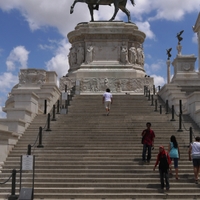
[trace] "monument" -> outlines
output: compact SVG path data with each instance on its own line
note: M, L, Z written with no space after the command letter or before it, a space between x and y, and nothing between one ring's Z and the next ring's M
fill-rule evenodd
M73 31L69 32L67 36L71 46L70 51L68 56L70 68L66 76L62 77L60 80L60 88L63 92L66 84L68 88L76 87L76 94L96 94L104 92L107 87L114 93L118 93L122 94L129 93L143 93L144 86L148 86L149 88L153 88L153 78L145 76L146 74L144 68L145 56L143 48L143 44L146 36L144 32L140 31L134 23L130 23L130 13L126 8L126 12L128 19L128 23L121 21L112 21L117 13L114 14L110 21L99 21L83 22L78 24ZM71 10L77 2L83 2L88 3L88 7L92 5L93 10L100 5L103 4L104 0L100 0L98 5L93 2L95 1L81 1L75 0L74 4L72 5ZM122 1L123 0L118 0L117 7ZM134 4L134 1L130 1Z

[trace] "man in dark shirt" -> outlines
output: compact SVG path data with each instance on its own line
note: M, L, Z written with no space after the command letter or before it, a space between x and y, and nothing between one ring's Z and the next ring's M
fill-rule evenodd
M149 164L151 157L151 151L154 144L154 140L155 136L154 132L151 128L151 124L152 123L148 122L146 124L147 129L143 130L142 134L141 134L143 138L142 143L143 143L143 147L142 158L143 162L146 162L146 160ZM147 160L146 157L146 153L148 149Z

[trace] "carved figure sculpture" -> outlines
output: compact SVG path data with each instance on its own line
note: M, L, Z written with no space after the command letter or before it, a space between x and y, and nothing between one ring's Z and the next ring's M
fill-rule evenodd
M123 64L127 64L128 62L128 50L126 45L125 44L124 42L121 47L121 53L120 51L121 55L120 53L120 59Z
M75 48L73 47L71 47L70 50L68 57L70 67L72 67L77 63L76 52Z
M181 36L184 31L183 29L181 32L180 30L179 34L178 32L176 37L178 38L178 44L180 44L180 40L181 42L183 38Z
M93 61L93 45L92 47L90 43L87 47L86 58L86 62L87 64Z
M77 64L80 65L84 62L84 49L80 43L79 46L77 50Z
M88 6L90 13L91 17L91 21L94 21L93 12L94 9L98 10L100 4L101 5L111 5L113 2L114 6L114 13L110 20L108 21L113 21L115 18L119 9L120 9L126 14L128 18L128 22L131 22L130 13L128 9L126 7L127 0L74 0L74 2L71 7L70 12L70 14L72 14L74 10L74 7L76 3L80 2L88 4ZM135 5L134 0L130 0L133 6Z
M171 55L170 51L171 53L172 48L165 50L167 51L168 59L169 61L170 59Z
M144 55L143 51L141 47L138 47L137 50L137 63L141 65L145 64L144 63Z
M135 64L137 59L137 55L136 48L133 46L129 48L129 62L133 64Z

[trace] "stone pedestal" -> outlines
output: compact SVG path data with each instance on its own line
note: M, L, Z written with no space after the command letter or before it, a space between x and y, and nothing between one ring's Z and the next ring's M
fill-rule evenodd
M177 56L172 63L172 64L174 67L174 75L171 82L174 83L175 83L181 86L196 85L200 85L200 81L199 72L198 74L195 70L195 62L197 58L193 55L177 55Z
M74 31L70 32L68 36L69 41L72 45L69 54L69 62L70 68L66 77L60 78L60 89L63 90L66 83L69 88L76 85L76 93L102 93L108 86L112 92L121 93L129 92L138 93L143 91L144 85L153 87L153 78L145 78L144 61L144 53L142 45L145 39L145 34L141 31L138 28L135 24L118 21L112 22L105 22L102 21L98 22L81 23L76 26Z

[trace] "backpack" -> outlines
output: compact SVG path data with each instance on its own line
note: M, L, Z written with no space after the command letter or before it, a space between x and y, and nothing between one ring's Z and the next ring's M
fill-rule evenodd
M167 153L166 152L163 156L161 155L160 155L159 170L161 170L165 172L167 172L168 168L169 170L169 165L167 157Z

